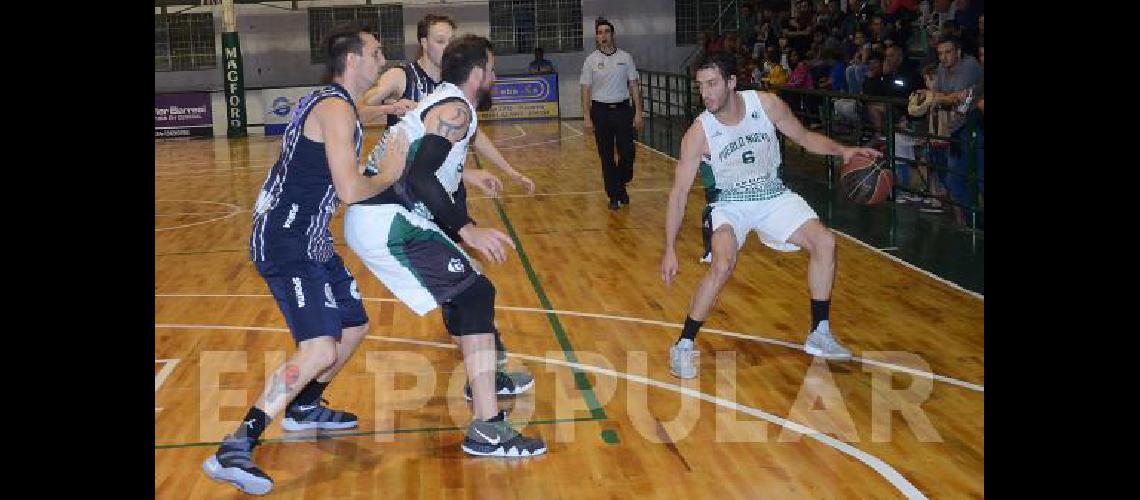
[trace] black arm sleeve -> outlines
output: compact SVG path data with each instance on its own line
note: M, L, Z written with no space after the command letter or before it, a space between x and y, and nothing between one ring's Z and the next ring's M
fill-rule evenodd
M423 202L430 211L441 228L452 238L459 242L458 230L472 221L466 214L466 210L453 204L450 197L437 178L435 173L444 162L452 146L451 142L443 136L428 133L423 138L410 166L407 180L416 199Z

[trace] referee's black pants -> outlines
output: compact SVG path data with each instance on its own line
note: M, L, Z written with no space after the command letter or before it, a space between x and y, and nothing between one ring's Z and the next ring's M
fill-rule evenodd
M592 100L590 117L593 124L597 149L601 158L603 176L606 193L610 200L628 203L629 199L626 184L632 180L635 151L633 140L634 136L633 119L634 110L628 99L622 102L610 104ZM620 159L615 163L614 155L615 141Z

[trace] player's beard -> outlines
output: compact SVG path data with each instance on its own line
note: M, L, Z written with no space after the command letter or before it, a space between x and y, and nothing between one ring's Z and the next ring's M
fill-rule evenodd
M482 89L481 87L477 92L477 96L476 111L487 111L491 109L492 105L491 88Z

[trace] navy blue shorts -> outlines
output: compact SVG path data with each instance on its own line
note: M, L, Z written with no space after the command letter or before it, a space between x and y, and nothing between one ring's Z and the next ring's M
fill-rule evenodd
M339 341L342 329L363 325L368 321L355 280L348 271L340 257L335 254L327 262L300 261L282 265L266 262L256 262L258 270L266 282L279 307L294 338L297 343L327 335Z

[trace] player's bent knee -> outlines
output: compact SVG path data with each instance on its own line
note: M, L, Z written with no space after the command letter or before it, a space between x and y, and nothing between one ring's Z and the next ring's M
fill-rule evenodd
M450 300L450 309L447 315L447 327L450 334L454 336L461 336L477 334L491 334L494 330L494 311L495 289L492 283L484 276L480 275L473 284Z
M306 364L310 363L318 368L322 370L335 364L337 359L337 354L335 343L331 337L320 337L303 342L299 346L299 354L304 360Z

